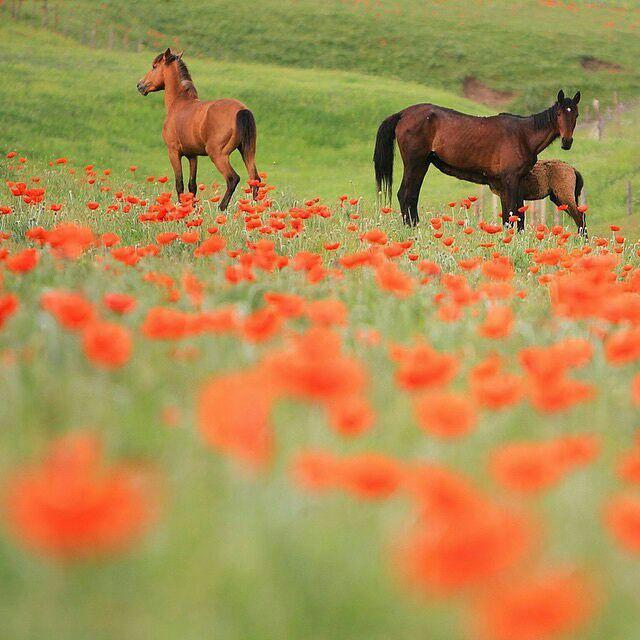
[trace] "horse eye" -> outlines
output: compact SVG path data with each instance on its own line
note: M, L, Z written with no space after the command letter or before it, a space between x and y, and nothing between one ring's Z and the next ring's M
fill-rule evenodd
M567 111L570 112L571 112L571 108L567 108Z

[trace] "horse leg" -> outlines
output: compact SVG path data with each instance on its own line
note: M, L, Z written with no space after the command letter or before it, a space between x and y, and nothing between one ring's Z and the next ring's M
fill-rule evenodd
M197 182L196 178L197 174L197 166L198 160L197 156L189 157L190 176L188 186L189 192L195 197L197 190Z
M260 179L257 167L256 168L255 158L253 154L245 151L241 146L240 151L249 176L249 179L253 181L260 181ZM254 201L257 198L259 189L258 186L252 186L252 193Z
M184 190L181 157L180 153L177 151L169 148L169 158L175 177L175 186L177 194L179 199Z
M218 170L223 176L226 182L226 191L220 203L219 207L221 211L225 211L227 208L233 194L240 181L240 177L239 176L230 163L228 155L215 155L210 158Z
M514 215L518 217L517 226L518 231L523 231L525 227L525 220L524 213L519 211L523 206L524 202L520 194L519 179L517 176L509 176L503 179L503 194L501 195L502 213L503 224L506 226L511 224L510 217Z
M398 198L400 203L404 224L415 226L419 223L418 204L420 191L427 171L429 167L429 162L422 159L420 160L412 160L405 164L403 179L398 194Z
M560 198L557 193L552 192L549 197L555 205L558 206L567 205L567 212L577 225L578 233L588 239L588 235L586 229L586 225L585 214L579 211L574 198L570 195Z

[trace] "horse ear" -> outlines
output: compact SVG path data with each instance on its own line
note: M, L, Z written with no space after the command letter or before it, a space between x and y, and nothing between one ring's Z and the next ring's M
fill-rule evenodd
M175 54L175 58L179 60L182 59L184 52L184 50L177 54Z
M167 48L165 52L164 53L164 57L166 61L168 61L172 59L173 55L170 48Z
M561 89L558 94L557 99L557 101L559 104L563 102L565 98L565 95L563 90Z
M573 99L573 101L576 105L577 104L580 102L581 97L581 93L579 90L575 95Z

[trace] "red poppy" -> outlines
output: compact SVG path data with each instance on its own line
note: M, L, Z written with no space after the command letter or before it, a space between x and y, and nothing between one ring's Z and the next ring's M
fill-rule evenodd
M555 568L517 581L510 581L490 591L480 599L475 608L473 622L474 636L482 640L553 640L566 637L567 634L582 628L593 615L596 603L596 593L593 586L589 580L576 571L559 568Z
M474 428L477 421L477 416L472 402L465 394L446 391L431 391L419 396L415 402L415 410L418 422L421 428L433 435L445 438L456 438L467 434Z
M64 436L53 443L47 457L41 462L16 471L8 482L5 505L8 524L12 533L20 544L45 555L68 560L117 552L125 548L142 534L156 516L158 499L151 490L148 473L131 465L105 465L102 461L101 444L97 438L83 434Z
M116 324L104 322L96 322L91 324L84 330L83 339L83 348L87 359L100 368L111 369L122 367L130 359L132 348L132 341L130 333L126 328Z

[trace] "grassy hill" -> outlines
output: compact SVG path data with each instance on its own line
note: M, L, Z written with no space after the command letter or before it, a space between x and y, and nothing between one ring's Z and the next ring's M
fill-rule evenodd
M48 0L48 14L42 18L42 1L26 0L22 14L35 22L45 22L82 40L101 46L125 41L132 48L141 43L155 48L169 43L186 48L188 53L226 61L272 64L305 68L348 70L409 81L462 94L465 79L473 78L495 90L507 92L501 103L526 111L545 106L560 84L572 91L579 87L587 97L611 101L614 90L624 99L636 96L640 78L637 61L640 50L640 9L637 2L598 2L555 0L454 0L426 2L422 0L270 0L238 2L234 0L190 0L177 5L169 0L139 1L117 0L101 3L90 0Z
M376 127L385 116L415 102L430 101L481 115L495 111L443 90L414 83L344 71L286 68L265 64L234 63L194 57L186 57L202 98L233 96L245 101L255 112L259 128L259 166L285 194L301 199L318 195L331 200L343 193L363 197L371 204L375 197L372 173L371 156ZM0 27L0 34L7 45L0 52L0 59L6 79L0 111L3 128L0 149L16 149L41 162L65 155L78 164L95 163L101 166L140 166L139 175L171 173L160 131L165 109L160 94L142 98L135 90L135 81L148 69L154 50L137 52L96 50L45 29L33 28L23 21L7 20ZM591 218L597 230L610 222L624 220L627 182L636 176L640 145L637 134L639 111L625 111L619 126L607 126L604 140L596 141L588 127L580 128L573 150L566 154L555 145L545 153L545 157L557 156L578 166L585 178ZM477 186L447 178L433 168L427 176L421 202L423 209L437 209L447 201L477 193ZM199 181L209 183L221 178L206 159L200 160ZM237 169L244 176L244 166Z

